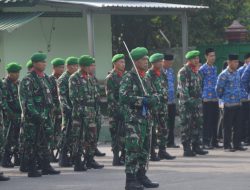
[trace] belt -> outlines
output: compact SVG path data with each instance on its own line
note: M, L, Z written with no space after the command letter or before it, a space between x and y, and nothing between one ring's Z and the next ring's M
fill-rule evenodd
M241 106L241 103L224 103L224 107L228 107Z
M218 102L218 99L216 98L212 99L203 99L203 102Z

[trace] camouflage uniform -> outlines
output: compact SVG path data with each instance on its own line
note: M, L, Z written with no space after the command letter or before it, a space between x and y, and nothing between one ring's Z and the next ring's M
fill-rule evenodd
M57 84L57 80L56 76L52 74L52 75L49 76L51 87L51 91L54 104L54 106L52 112L53 130L52 147L51 151L55 150L60 138L61 132L62 116L59 99L58 95Z
M57 82L58 84L58 93L60 102L60 106L62 111L62 124L63 128L61 136L61 143L60 145L63 150L68 151L72 152L72 139L71 135L72 123L72 104L69 97L69 79L71 74L67 71L65 71L59 78Z
M182 132L182 143L196 143L200 142L200 138L203 120L202 119L202 105L201 92L202 94L201 87L201 78L199 74L192 71L192 69L186 63L180 70L177 77L178 79L178 83L177 90L179 97L179 110L181 122Z
M5 129L4 131L5 137L4 154L10 155L14 154L15 160L17 162L18 162L19 146L19 138L21 123L21 109L18 95L18 91L19 81L15 82L17 83L12 82L8 77L3 81L3 89L4 87L3 93L3 97L5 104L4 116L5 122Z
M48 134L51 128L50 124L51 124L50 112L53 105L53 101L50 88L48 76L47 78L46 76L42 77L38 76L35 71L29 73L24 77L20 84L19 91L21 106L23 113L24 126L23 130L24 146L25 152L24 156L26 157L25 160L29 160L29 167L32 171L36 166L36 162L38 158L41 159L43 167L49 167L49 158L50 154L48 148Z
M152 68L150 69L149 69L147 73L147 77L150 82L153 89L153 92L157 94L160 98L160 102L154 106L152 113L154 123L152 133L152 149L154 149L157 144L157 136L159 139L159 149L161 150L165 150L167 139L167 107L168 91L168 87L167 80L164 73L162 71L160 75L161 76L157 76ZM158 132L156 135L156 131Z
M88 160L92 160L94 156L95 151L97 142L97 132L96 121L97 117L96 106L99 101L100 95L98 91L98 87L95 85L96 83L95 79L89 75L83 76L80 70L72 75L69 80L69 96L73 106L72 114L73 122L72 132L73 146L73 153L74 157L82 156L84 148L86 150L85 155Z
M146 108L143 105L143 100L145 99L145 95L142 88L135 70L134 68L124 75L121 82L120 91L119 89L120 104L124 107L125 125L126 129L125 146L126 153L125 166L126 166L125 170L126 174L136 175L139 170L145 170L145 168L149 154L150 140L150 129L152 125L150 115ZM145 89L148 95L152 95L152 89L150 84L146 77L141 77L143 83L146 89ZM158 103L158 98L155 96L147 97L149 106L151 106L156 103Z
M124 117L122 112L122 108L119 101L119 92L120 84L123 76L119 76L115 70L112 70L108 76L106 78L106 89L108 108L108 114L110 119L109 124L110 122L110 132L112 140L112 151L115 152L124 151L125 146L124 141L125 143L125 132Z
M3 84L1 79L0 81L0 159L1 161L2 154L2 150L4 142L4 132L3 117Z

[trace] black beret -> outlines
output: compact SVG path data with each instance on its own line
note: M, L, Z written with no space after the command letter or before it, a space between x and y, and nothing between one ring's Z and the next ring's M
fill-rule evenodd
M248 53L244 55L244 58L245 60L249 58L250 57L250 53Z
M228 60L239 60L239 55L235 54L229 54L228 56Z
M164 60L170 60L170 61L174 59L174 56L171 54L165 54L164 56Z

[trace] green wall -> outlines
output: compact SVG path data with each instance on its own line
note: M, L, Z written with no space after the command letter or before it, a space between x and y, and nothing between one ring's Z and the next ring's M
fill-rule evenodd
M2 32L0 35L0 56L2 60L0 72L1 77L3 77L5 73L3 66L10 62L15 61L24 66L34 52L42 51L48 54L48 63L55 57L60 57L65 58L69 56L79 56L84 54L88 54L87 25L85 16L81 18L46 18L40 17L10 33L6 32ZM99 79L104 79L107 73L111 69L112 47L111 21L110 15L94 15L95 42L96 54L96 61L97 69L96 74ZM47 48L50 37L50 33L52 29L52 24L54 21L54 29L51 36L51 47L49 53ZM51 66L49 63L46 71L49 75L51 72ZM23 77L27 71L25 67L21 72L21 77Z

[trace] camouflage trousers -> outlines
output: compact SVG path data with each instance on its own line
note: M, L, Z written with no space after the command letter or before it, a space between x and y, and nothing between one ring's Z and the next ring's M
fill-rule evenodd
M126 133L125 128L125 124L123 120L115 118L110 118L109 125L110 123L110 127L111 141L112 151L115 152L124 151L125 147L125 137Z
M126 173L135 174L137 173L139 168L145 168L147 163L147 161L149 154L149 142L150 124L146 118L139 118L125 124L126 126L125 148L126 152L125 163L125 171Z
M22 138L23 146L22 148L24 152L23 155L23 159L25 160L32 161L37 159L38 158L42 159L43 160L48 160L50 155L50 153L48 147L48 142L46 133L46 129L44 125L40 124L40 125L33 122L29 120L26 120L24 123Z
M0 159L1 161L2 154L2 150L4 143L4 133L3 120L1 116L1 111L0 113Z
M62 116L62 127L60 139L58 143L58 146L62 149L66 150L68 152L72 153L73 150L72 145L73 140L72 131L72 117L71 113L63 113Z
M101 128L101 114L99 113L97 113L96 120L96 124L97 134L96 135L97 141L98 143L99 139Z
M53 147L52 145L51 150L55 150L58 146L61 136L62 126L62 115L60 114L55 114L52 116L53 132L52 143Z
M20 134L21 120L19 119L15 120L9 120L9 123L5 122L6 124L6 126L4 128L4 140L3 151L7 153L8 154L13 154L18 155L19 153L19 140Z
M203 124L202 114L197 107L197 110L189 110L181 108L180 113L181 124L180 122L181 128L181 137L182 143L197 143L201 141L202 126Z
M91 109L90 108L86 116L80 118L74 119L76 118L73 119L72 132L72 144L73 154L74 156L81 155L85 154L88 158L93 158L94 156L97 144L97 132L96 119L96 115L95 110Z
M159 145L159 148L165 149L167 141L168 130L167 127L167 115L162 114L158 114L158 115L153 116L153 120L152 135L152 143L151 147L154 148L155 148L156 145Z

